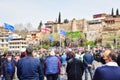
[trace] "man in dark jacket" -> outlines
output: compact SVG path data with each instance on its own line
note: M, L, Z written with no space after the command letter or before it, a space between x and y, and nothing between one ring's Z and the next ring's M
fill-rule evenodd
M39 59L35 58L32 56L33 50L34 49L30 46L27 48L26 49L27 56L23 58L20 59L17 64L17 75L19 79L20 80L44 80L44 78L42 68L41 63Z
M93 76L92 63L94 59L93 54L92 56L91 51L87 50L89 51L86 51L85 55L83 57L84 62L83 60L85 71L85 80L88 80L88 71L90 74L91 80L92 80Z
M67 73L68 80L82 80L82 77L84 69L82 62L78 59L75 58L75 52L72 52L73 59L72 57L69 61L68 59L66 71Z
M0 53L0 75L1 77L1 73L2 65L2 55Z
M117 63L119 67L120 65L120 53L119 53L117 59Z
M12 54L9 50L9 52L7 52L7 57L5 58L4 59L2 63L2 72L1 73L5 79L6 80L13 80L14 75L15 71L15 61L12 57Z

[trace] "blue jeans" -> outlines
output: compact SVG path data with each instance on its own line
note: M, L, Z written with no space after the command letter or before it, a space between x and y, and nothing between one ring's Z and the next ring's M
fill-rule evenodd
M93 72L92 67L85 67L85 80L88 80L88 71L89 71L91 79L92 80L93 76Z
M60 76L59 74L57 80L60 80Z
M5 80L5 77L2 77L1 80Z

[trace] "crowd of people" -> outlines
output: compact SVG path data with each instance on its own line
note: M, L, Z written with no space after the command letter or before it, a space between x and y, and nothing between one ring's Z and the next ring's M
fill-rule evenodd
M0 76L2 80L12 80L16 78L16 79L21 80L62 80L83 80L83 74L85 74L84 78L85 80L89 80L88 74L89 75L90 73L90 80L120 80L120 52L119 50L104 48L99 48L93 49L95 48L88 50L89 49L83 50L74 49L66 48L68 49L53 50L40 52L35 54L32 46L28 46L25 52L17 53L16 52L13 56L13 53L9 51L7 52L1 53L0 58ZM96 65L99 64L101 65Z

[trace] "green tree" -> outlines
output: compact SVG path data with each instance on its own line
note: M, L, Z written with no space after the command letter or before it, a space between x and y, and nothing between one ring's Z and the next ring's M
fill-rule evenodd
M65 18L64 23L68 23L69 21L70 20L66 19Z
M58 20L58 24L62 23L61 22L61 13L59 12Z
M41 32L41 28L43 24L42 25L42 21L41 20L38 27L38 31L39 29Z

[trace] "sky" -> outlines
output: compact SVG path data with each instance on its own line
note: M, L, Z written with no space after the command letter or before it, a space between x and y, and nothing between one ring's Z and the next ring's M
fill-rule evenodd
M120 0L0 0L0 25L3 25L4 23L8 23L12 25L23 23L23 24L30 23L31 23L34 28L37 28L41 20L43 23L43 24L47 22L48 21L55 21L58 17L60 11L61 13L61 20L63 21L65 19L72 20L74 18L78 20L84 18L88 20L91 20L93 15L96 14L104 13L111 14L112 7L113 8L115 13L117 8L118 8L120 12Z

